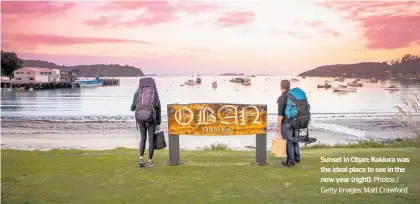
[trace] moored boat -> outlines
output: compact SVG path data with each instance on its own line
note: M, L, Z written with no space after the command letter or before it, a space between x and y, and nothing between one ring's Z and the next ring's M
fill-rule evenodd
M336 87L334 87L332 88L334 92L355 92L358 90L355 88L348 87L345 85L340 85Z
M385 90L394 91L398 91L400 88L394 85L392 85L390 86L385 88Z
M198 74L196 81L197 84L201 84L202 81L201 80L200 76Z
M188 81L184 83L185 85L192 86L197 85L196 81L192 80L188 80Z
M248 78L244 79L244 80L241 84L245 86L247 86L251 85L251 79L249 78Z
M103 86L103 83L98 76L97 77L93 79L89 78L80 78L76 80L75 79L75 83L79 84L80 87L98 87Z
M217 82L215 78L214 77L214 81L212 83L212 88L217 88Z
M378 82L376 78L372 77L374 78L371 78L371 79L366 82L368 83L377 83Z
M292 78L291 81L292 82L299 82L299 79Z
M242 83L246 80L243 78L239 77L237 78L233 78L229 81L231 82L236 83Z
M327 88L327 89L332 87L332 85L327 83L323 84L321 84L317 85L317 88Z
M352 82L351 82L346 85L354 87L360 87L364 85L362 84L364 83L358 82L358 80L356 80ZM361 80L359 78L359 81Z
M345 80L345 78L344 77L340 77L333 80L335 81L344 82Z

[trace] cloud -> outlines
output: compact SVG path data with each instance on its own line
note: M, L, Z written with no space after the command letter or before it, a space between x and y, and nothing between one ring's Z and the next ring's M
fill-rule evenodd
M135 19L122 21L116 18L103 16L99 18L86 21L85 24L89 26L98 27L131 27L140 25L147 26L151 26L159 24L166 23L173 21L178 20L177 13L181 12L185 12L191 14L196 14L211 11L219 8L219 5L213 3L199 2L179 2L157 1L113 1L101 8L107 10L118 10L122 12L129 10L136 10L141 9L147 12L137 16Z
M385 13L383 12L394 13L395 11L402 12L408 12L414 7L419 6L419 2L411 1L390 1L386 2L380 1L326 1L324 2L318 2L317 5L321 7L347 13L346 19L357 19L365 15L371 15L377 13Z
M199 1L181 1L177 2L161 1L113 1L103 7L103 9L110 10L130 10L145 9L152 13L172 13L185 11L186 12L194 14L202 12L205 12L219 8L218 4Z
M148 45L152 44L151 42L138 40L119 39L113 38L106 38L84 37L65 36L42 34L19 34L16 33L12 34L7 34L2 36L2 47L12 50L17 49L23 49L32 50L37 49L39 45L59 46L70 45L84 44L105 43L134 43Z
M319 3L318 6L337 11L346 14L345 19L353 21L357 23L363 31L362 35L367 41L365 47L369 49L396 49L406 47L414 43L420 43L420 2L411 1L407 2L396 1L392 2L365 2L327 2Z
M245 25L251 23L255 21L256 17L255 13L251 11L235 11L237 12L232 12L226 13L216 21L216 24L222 27L231 27Z
M96 19L90 20L88 20L84 22L86 26L87 25L93 27L102 27L110 25L116 20L121 18L123 16L121 15L116 15L114 16L103 16Z
M5 15L15 15L21 17L39 17L55 15L56 16L61 15L74 7L76 3L70 2L63 2L37 1L1 1L1 13L2 17Z
M365 29L364 36L367 41L366 47L370 49L394 49L406 47L414 43L420 43L420 13L413 15L390 16L392 15L373 16L359 19L361 26Z

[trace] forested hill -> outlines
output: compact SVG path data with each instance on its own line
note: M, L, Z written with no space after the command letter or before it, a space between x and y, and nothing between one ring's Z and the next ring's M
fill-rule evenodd
M38 67L55 69L64 70L74 69L78 69L82 72L84 77L93 77L99 74L99 76L103 76L107 75L109 77L127 77L144 76L144 73L140 70L142 69L127 65L123 66L116 64L111 64L107 65L103 64L85 65L69 66L60 66L56 64L47 61L35 60L23 60L23 67Z
M342 76L352 78L369 78L373 77L380 78L388 78L392 77L401 78L407 78L414 77L420 74L420 56L412 55L408 54L400 59L382 62L364 62L353 64L342 64L321 66L309 71L300 74L299 76L327 77L340 77Z

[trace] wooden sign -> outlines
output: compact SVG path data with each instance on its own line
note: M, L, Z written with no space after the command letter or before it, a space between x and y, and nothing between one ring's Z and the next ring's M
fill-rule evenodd
M208 136L213 135L240 135L263 134L267 134L267 105L234 104L168 104L167 108L168 116L168 128L169 134L178 135L204 135Z

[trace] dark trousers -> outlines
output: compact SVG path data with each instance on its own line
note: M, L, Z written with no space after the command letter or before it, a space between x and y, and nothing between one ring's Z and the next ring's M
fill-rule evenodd
M286 149L287 161L291 163L295 163L296 161L300 161L300 156L299 143L297 140L297 131L292 128L290 124L284 123L282 123L282 135L283 139L285 139L287 143L286 144Z
M154 137L156 128L156 124L139 123L140 135L141 135L140 146L140 156L142 156L144 155L146 139L147 139L147 134L149 137L149 159L151 159L153 158L154 148Z

